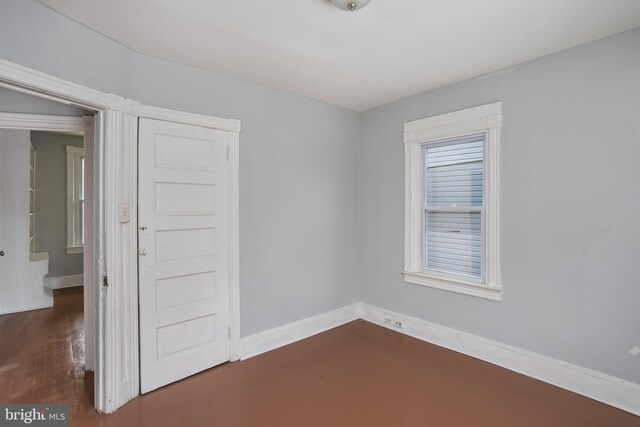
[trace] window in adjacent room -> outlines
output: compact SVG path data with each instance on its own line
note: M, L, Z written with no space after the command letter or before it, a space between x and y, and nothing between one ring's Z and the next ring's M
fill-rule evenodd
M405 124L406 213L405 218L405 281L412 283L500 301L498 220L499 212L499 165L500 133L502 124L501 103L496 103L410 122Z
M84 149L79 147L71 146L66 146L67 158L67 243L66 250L68 254L83 252L84 240L83 225L84 211Z

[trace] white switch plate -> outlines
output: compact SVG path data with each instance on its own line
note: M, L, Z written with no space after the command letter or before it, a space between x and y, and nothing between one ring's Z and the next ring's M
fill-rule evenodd
M118 219L120 223L128 223L130 220L130 208L128 203L121 203L119 206Z

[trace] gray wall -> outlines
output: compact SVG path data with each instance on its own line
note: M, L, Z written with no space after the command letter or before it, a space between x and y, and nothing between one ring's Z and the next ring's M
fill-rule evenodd
M485 76L368 111L362 114L360 157L360 245L361 297L362 301L438 323L640 383L640 359L627 352L640 342L640 193L639 162L640 156L640 29L635 30ZM487 103L503 101L502 202L502 259L503 301L499 303L404 283L400 274L403 264L404 175L402 134L404 122Z
M357 238L357 157L360 114L324 103L262 86L137 54L32 0L3 0L0 14L0 58L101 90L116 93L151 105L242 120L242 133L240 137L240 236L241 332L244 336L356 302L358 289L356 268Z
M83 270L83 254L67 254L65 249L67 224L66 213L67 172L66 165L66 145L83 147L83 137L45 132L31 131L31 142L36 153L36 186L35 237L35 252L49 252L49 270L48 277L53 277L82 274Z
M20 92L0 87L0 112L22 113L52 115L81 117L85 114L93 114L82 109L74 107L46 99L37 97Z

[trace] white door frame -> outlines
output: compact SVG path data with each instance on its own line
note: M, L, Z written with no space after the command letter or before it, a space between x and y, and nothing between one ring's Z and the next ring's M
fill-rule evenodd
M240 331L239 316L239 251L238 166L240 121L181 112L143 105L138 102L116 95L98 91L0 59L0 86L93 111L95 128L94 153L96 169L94 175L95 263L94 278L100 288L96 293L95 408L109 414L139 394L138 280L137 261L137 129L139 117L196 125L231 132L230 158L230 247L231 325L232 329L231 361L238 360ZM118 222L122 209L129 209L129 222Z

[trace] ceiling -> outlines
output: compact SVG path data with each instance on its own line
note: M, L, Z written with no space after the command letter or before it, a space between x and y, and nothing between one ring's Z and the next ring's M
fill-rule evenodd
M372 0L363 10L347 13L334 7L326 0L40 0L43 4L141 53L259 83L360 111L499 69L640 26L640 0Z

